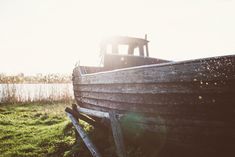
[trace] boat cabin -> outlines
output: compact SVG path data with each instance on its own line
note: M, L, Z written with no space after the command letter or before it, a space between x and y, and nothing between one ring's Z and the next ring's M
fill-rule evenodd
M145 36L145 39L129 37L113 37L103 41L101 44L101 52L104 54L119 54L134 55L138 56L149 57L148 46L148 41Z
M130 37L119 36L115 37L111 37L106 39L101 42L100 47L101 55L102 53L101 67L80 66L81 71L85 74L94 73L103 71L107 71L131 67L145 65L162 63L166 62L170 62L169 61L156 58L153 58L149 57L148 45L149 41L148 42L146 35L145 38L146 39Z
M148 45L149 41L148 41L146 36L145 35L145 39L139 38L129 37L120 36L116 37L112 37L105 40L101 42L101 52L103 55L103 65L105 70L111 70L124 68L143 65L154 64L166 62L168 62L168 61L149 57Z

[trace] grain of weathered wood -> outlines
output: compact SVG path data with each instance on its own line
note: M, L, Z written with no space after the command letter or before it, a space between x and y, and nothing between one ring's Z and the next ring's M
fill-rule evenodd
M208 109L203 112L203 107L201 111L199 110L201 109L189 107L185 109L181 109L180 107L177 108L169 106L167 107L158 107L149 109L140 106L140 107L133 106L133 104L126 107L126 111L123 111L119 109L118 105L124 106L122 105L124 104L119 104L112 102L111 107L109 104L111 102L107 102L101 101L94 103L87 103L83 101L79 103L83 103L83 107L101 111L105 111L107 112L110 110L115 109L119 112L121 113L130 112L144 113L150 115L169 116L176 118L183 117L187 118L191 118L201 120L205 119L216 120L226 120L233 121L234 123L234 118L235 114L232 109L223 110L219 108L217 110L211 111Z
M77 97L89 99L104 100L115 102L124 103L129 103L138 104L141 106L144 104L148 106L148 107L160 105L168 105L170 104L175 105L188 104L188 106L196 105L201 103L204 107L211 106L210 104L213 104L213 106L222 106L219 104L235 104L235 100L233 100L233 98L235 93L214 93L206 94L202 93L198 94L194 93L195 94L181 94L183 93L175 94L171 94L167 93L161 94L128 94L112 93L90 92L81 92L74 95Z
M71 109L67 107L65 110L67 112L73 115L76 119L85 121L86 122L95 127L103 127L103 125L102 125L99 123L98 123L92 119L87 117L87 116L84 115L79 113L78 111L73 108L74 109Z
M190 103L162 103L158 104L158 103L154 104L142 103L144 104L133 103L123 102L119 102L107 100L88 98L82 97L77 97L77 101L84 103L91 104L95 106L98 106L106 108L115 109L122 111L137 112L150 113L154 113L158 114L163 112L164 113L171 113L171 112L176 114L181 112L181 114L192 114L192 115L196 114L200 115L200 113L205 115L207 111L208 113L209 114L215 112L215 113L220 114L226 113L234 115L235 113L233 112L234 108L233 102L224 101L223 105L223 109L220 104L214 104L211 100L211 104L201 103L194 103L196 104ZM220 112L217 111L219 110Z
M194 134L197 133L197 135L206 139L206 138L210 139L214 138L218 139L219 137L223 138L232 139L230 138L235 139L235 128L232 123L226 122L220 121L222 122L214 121L202 121L185 119L171 119L171 120L158 117L157 116L154 120L153 117L149 118L143 117L143 119L138 119L138 121L131 121L135 124L141 126L139 127L145 130L154 131L160 133L165 133L163 132L164 130L166 134L167 132L167 137L170 139L175 139L180 138L182 143L183 142L187 142L188 144L191 143L191 145L195 144L195 140L199 138L194 137ZM127 115L123 115L124 118ZM188 138L184 137L188 136ZM229 130L227 129L230 128Z
M139 125L141 129L154 132L158 135L162 133L166 136L166 143L171 142L177 145L184 144L196 149L203 147L203 149L218 150L218 148L226 149L226 144L235 145L235 105L235 89L232 87L235 86L235 55L230 56L220 57L179 62L175 62L142 66L122 69L109 71L104 71L108 69L103 68L104 72L85 74L81 76L74 74L73 81L75 96L76 100L82 108L92 109L102 113L95 113L96 116L107 116L108 112L113 111L124 116L120 120L133 113L144 118L138 118L131 121L134 125ZM93 113L93 110L87 113Z
M67 114L69 118L72 122L74 126L78 132L80 136L91 153L93 157L101 157L100 153L97 150L95 146L91 141L88 136L83 129L79 124L77 120L73 117L73 115L67 112Z
M158 83L138 84L134 83L126 84L74 84L74 89L75 93L80 91L83 92L93 92L112 93L135 94L147 94L168 93L198 93L223 93L230 90L234 92L235 94L235 89L231 89L230 87L235 86L235 82L229 81L224 82L218 81L194 81L196 82L181 83L183 82L174 83L176 82L166 83Z
M128 113L128 112L124 114L117 114L118 119L123 118L129 114L134 114L140 117L141 118L136 119L132 119L132 122L135 123L144 124L154 126L154 125L158 127L159 126L189 126L194 127L192 126L201 127L214 127L215 129L218 128L235 128L234 123L229 121L224 121L220 120L214 121L216 120L199 120L191 118L186 118L182 119L173 117L168 117L164 116L164 117L157 115L154 116L146 115L139 113ZM107 112L102 111L98 111L90 109L79 107L78 108L79 112L90 116L93 116L101 118L109 118L109 113Z
M159 64L147 66L143 66L118 70L114 70L109 72L103 72L95 74L89 74L84 77L74 78L76 83L85 84L99 84L122 83L146 83L169 82L191 82L200 80L201 81L224 81L229 80L235 78L235 59L231 56L232 57L220 58L216 58L211 62L208 60L197 60L189 62L183 62L169 63Z
M117 114L113 111L110 111L109 114L112 130L113 135L115 144L116 145L116 149L118 156L119 157L127 157L127 155L125 149L123 138L121 127L117 117L116 118Z
M106 112L98 111L85 108L78 107L77 110L80 112L88 115L97 117L102 118L109 118L109 114Z

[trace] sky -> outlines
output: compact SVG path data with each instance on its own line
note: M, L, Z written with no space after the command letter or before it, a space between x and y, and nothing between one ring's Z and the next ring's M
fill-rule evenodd
M109 36L117 35L139 37L143 38L146 33L148 35L150 56L164 59L175 60L184 60L207 57L235 54L235 0L129 0L98 0L100 1L89 0L0 0L0 73L15 74L22 72L26 74L47 73L71 73L77 61L82 65L98 65L99 61L99 44L102 39Z

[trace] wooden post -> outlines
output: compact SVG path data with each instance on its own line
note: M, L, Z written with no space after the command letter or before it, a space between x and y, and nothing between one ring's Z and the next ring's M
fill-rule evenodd
M109 114L112 130L113 135L115 144L116 146L118 157L125 157L127 156L126 153L124 145L122 132L120 124L116 116L116 113L114 111L110 111Z
M145 39L147 42L145 45L146 49L146 56L149 57L148 45L147 36L147 34L145 34Z
M149 55L148 44L147 42L145 46L146 48L146 56L149 57Z
M79 134L81 138L84 142L87 147L91 153L93 157L101 157L101 156L97 150L95 146L91 141L88 136L83 129L79 124L77 120L76 119L73 115L67 112L68 117L69 117L73 124Z

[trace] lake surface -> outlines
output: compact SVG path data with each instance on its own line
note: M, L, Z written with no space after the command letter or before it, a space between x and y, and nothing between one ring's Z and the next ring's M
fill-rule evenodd
M66 83L68 84L0 84L0 102L8 101L6 100L12 98L18 101L29 101L48 100L59 100L67 98L73 98L73 89L72 84Z

